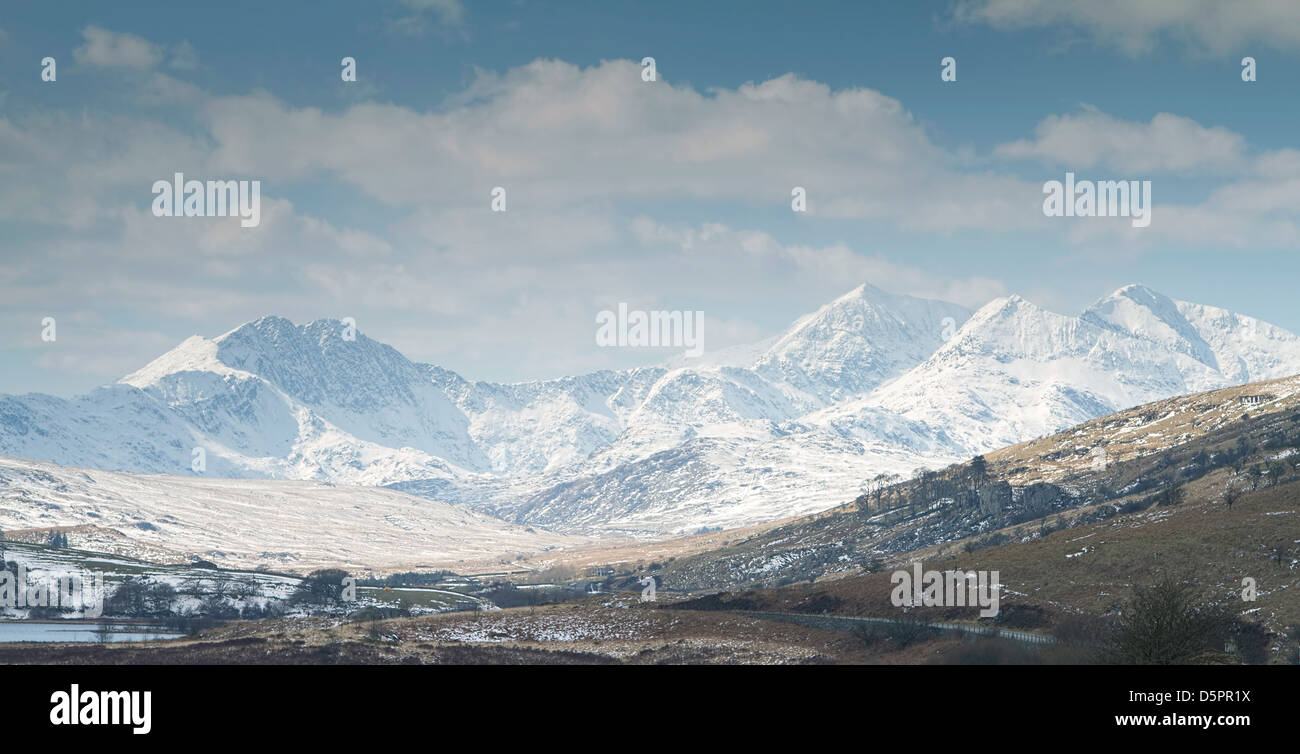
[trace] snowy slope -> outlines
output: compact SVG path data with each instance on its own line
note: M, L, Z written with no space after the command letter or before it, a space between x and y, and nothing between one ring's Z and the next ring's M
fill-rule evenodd
M1142 339L1157 342L1169 349L1192 356L1215 372L1212 383L1191 388L1197 390L1222 387L1224 379L1233 384L1288 376L1296 372L1296 364L1300 362L1300 339L1287 331L1251 317L1215 307L1172 300L1144 286L1130 285L1097 302L1083 315L1084 319Z
M1270 325L1258 324L1259 338L1252 344L1240 335L1244 318L1224 311L1174 301L1139 286L1129 286L1098 302L1080 317L1068 317L1044 310L1017 296L995 300L977 311L952 339L921 364L864 401L945 431L968 450L980 452L1044 435L1105 414L1163 398L1300 372L1300 338Z
M795 323L755 364L755 371L771 380L788 384L826 403L831 403L867 392L924 360L945 341L945 328L950 334L970 316L970 311L957 305L888 293L864 284Z
M582 543L580 539L529 530L455 506L380 488L336 486L309 482L270 480L200 479L89 470L0 456L0 530L87 527L71 534L72 545L131 555L170 552L178 562L196 556L224 566L303 569L344 565L378 568L412 566L450 566L461 560L496 561L499 557Z

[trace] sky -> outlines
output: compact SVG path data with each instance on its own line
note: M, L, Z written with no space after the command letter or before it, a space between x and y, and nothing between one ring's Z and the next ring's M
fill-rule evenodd
M597 314L618 308L704 312L706 351L761 340L859 284L976 307L1013 292L1060 314L1074 314L1123 285L1141 282L1173 298L1229 308L1300 333L1294 290L1300 277L1299 4L1269 0L1115 0L751 3L401 0L319 2L228 2L206 8L170 2L15 4L0 17L0 392L74 395L117 380L194 334L213 337L266 314L295 320L353 317L359 330L417 360L449 368L471 379L517 381L663 362L674 350L598 347ZM1082 180L1151 180L1152 224L1136 229L1128 218L1047 217L1043 186L1069 171ZM260 180L261 223L245 229L235 217L155 217L153 185L179 172L194 180ZM506 212L491 211L491 190L506 189ZM790 206L795 186L806 189L806 212ZM343 57L356 60L356 81L341 78ZM1243 81L1243 57L1255 59L1255 81ZM955 82L940 77L946 57L955 59ZM643 80L644 57L654 57L656 80ZM42 80L47 56L55 59L55 80Z

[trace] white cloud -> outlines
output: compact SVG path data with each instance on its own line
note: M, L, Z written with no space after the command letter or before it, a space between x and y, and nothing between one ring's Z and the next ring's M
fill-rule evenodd
M609 61L587 69L557 61L540 60L472 85L473 96L444 112L424 113L393 105L361 104L335 115L313 108L294 108L265 93L209 100L202 114L216 145L212 159L226 171L261 173L284 181L336 177L389 205L405 207L427 204L486 206L486 193L492 186L505 186L515 207L553 208L611 201L733 201L788 210L792 186L807 188L810 214L844 218L880 218L912 228L1021 227L1034 224L1038 187L1008 176L964 172L959 160L932 143L898 101L868 89L831 90L828 86L792 75L703 94L688 86L641 82L639 66L630 61Z
M400 255L372 264L308 263L305 275L318 287L320 300L347 302L360 319L404 323L384 336L407 355L462 370L465 363L509 363L512 372L534 378L657 361L667 353L630 353L593 346L595 313L626 301L631 308L703 310L709 323L709 351L764 338L809 311L866 280L889 290L979 305L1006 291L1000 282L984 277L963 277L864 255L843 244L816 247L783 243L766 232L730 228L722 224L668 225L643 216L609 229L620 239L619 254L605 253L602 245L574 247L583 254L559 264L546 255L533 255L528 247L509 259L473 258L474 241L450 255L426 253Z
M1191 119L1167 113L1158 113L1149 123L1120 120L1090 107L1078 113L1049 116L1038 124L1032 139L1024 139L1000 145L995 150L995 156L1010 159L1033 159L1054 165L1080 169L1097 168L1140 174L1199 171L1218 172L1239 172L1247 166L1246 141L1241 135L1221 127L1204 127Z
M461 0L400 0L401 4L414 11L412 14L395 19L389 23L390 28L397 33L413 36L422 36L429 28L430 16L433 16L438 24L444 27L459 27L464 20L465 10Z
M418 11L430 10L437 14L443 23L454 24L460 23L464 16L464 8L460 0L401 0L403 4Z
M97 222L116 221L121 204L148 199L152 182L178 171L196 173L205 170L206 147L201 137L141 116L39 111L10 119L0 118L0 172L25 175L24 182L0 181L0 220L21 220L79 229L88 228Z
M200 88L192 84L162 73L153 73L142 86L138 95L141 100L146 102L176 104L198 102L204 95Z
M1232 53L1250 54L1247 45L1262 44L1279 49L1300 49L1300 3L1288 0L1143 0L964 0L954 5L954 17L959 22L985 24L997 29L1012 30L1048 27L1062 27L1087 33L1098 45L1115 47L1131 56L1154 52L1162 38L1180 41L1196 52L1218 55Z
M197 50L190 42L186 40L175 46L173 50L168 64L174 69L188 71L197 69L199 65Z
M808 291L810 301L824 302L865 281L892 292L945 300L976 307L1005 292L1001 282L983 276L963 277L945 273L941 270L898 263L878 254L874 256L843 243L821 246L783 243L764 231L735 229L717 223L689 226L662 224L644 215L633 219L629 230L640 245L654 252L646 259L686 280L677 283L677 290L716 295L708 289L724 279L739 301L779 299L784 288ZM672 284L656 280L656 286L672 290Z
M74 59L82 63L104 67L150 69L159 63L163 56L161 49L144 38L132 34L116 32L93 26L86 26L81 32L84 40L84 44L74 50Z
M1161 243L1175 243L1188 246L1248 248L1254 246L1274 247L1295 245L1300 233L1300 151L1288 148L1252 154L1244 137L1223 127L1205 127L1188 118L1165 113L1155 115L1150 122L1125 121L1088 107L1081 113L1049 116L1038 124L1033 137L999 145L993 152L998 158L1035 160L1064 169L1109 171L1107 175L1080 177L1135 180L1167 174L1172 177L1153 181L1152 225L1135 230L1127 218L1093 218L1068 222L1067 237L1072 243L1084 245L1118 240L1138 249ZM1183 180L1193 178L1231 178L1227 183L1208 183L1209 196L1197 204L1173 204L1163 198L1165 185L1191 189L1201 185Z

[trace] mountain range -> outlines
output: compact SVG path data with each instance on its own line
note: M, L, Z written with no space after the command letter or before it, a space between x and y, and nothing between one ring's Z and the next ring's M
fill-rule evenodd
M1141 285L1125 286L1073 317L1047 311L1018 296L995 299L974 312L952 303L898 295L864 284L798 320L772 340L716 358L512 384L472 381L444 368L416 362L334 319L298 325L279 317L263 317L212 339L194 336L118 382L70 400L38 394L0 396L0 453L62 465L122 472L230 478L302 480L393 489L519 523L570 533L651 536L743 525L821 510L855 497L865 479L943 465L1146 402L1181 394L1300 373L1300 338L1282 329L1224 309L1177 301ZM202 448L206 467L193 467L194 448Z

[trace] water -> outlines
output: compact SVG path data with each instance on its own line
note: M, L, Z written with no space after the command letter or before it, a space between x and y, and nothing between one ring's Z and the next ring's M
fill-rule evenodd
M20 620L0 620L0 643L19 642L56 642L95 643L101 640L98 623L44 622ZM113 642L154 640L176 638L184 635L167 631L158 626L139 625L109 624L108 640Z

